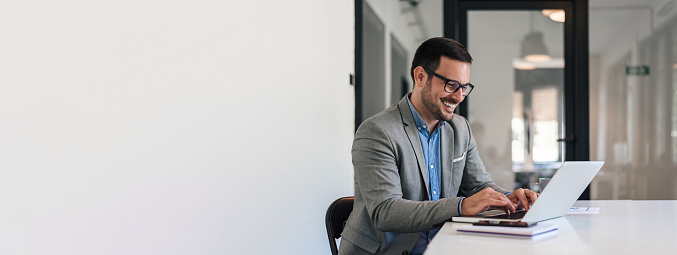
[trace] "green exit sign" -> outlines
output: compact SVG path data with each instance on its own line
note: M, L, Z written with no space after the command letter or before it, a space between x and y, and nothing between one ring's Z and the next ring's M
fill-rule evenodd
M626 66L626 75L631 76L631 75L642 76L647 76L650 74L650 70L649 66L645 65L638 65L636 66Z

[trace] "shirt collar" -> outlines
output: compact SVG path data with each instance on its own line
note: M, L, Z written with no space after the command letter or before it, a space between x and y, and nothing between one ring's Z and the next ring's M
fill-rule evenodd
M413 116L416 125L418 130L428 130L428 126L427 125L418 112L414 107L409 98L411 95L411 93L406 96L406 97L408 104ZM436 127L440 127L444 125L446 121L439 121Z

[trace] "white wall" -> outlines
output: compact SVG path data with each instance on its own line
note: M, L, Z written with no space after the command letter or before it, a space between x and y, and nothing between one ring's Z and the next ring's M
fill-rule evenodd
M0 254L329 254L324 225L324 213L329 203L337 197L353 194L350 154L354 123L354 90L348 78L353 69L354 10L352 1L214 1L46 1L33 0L5 2L0 10Z

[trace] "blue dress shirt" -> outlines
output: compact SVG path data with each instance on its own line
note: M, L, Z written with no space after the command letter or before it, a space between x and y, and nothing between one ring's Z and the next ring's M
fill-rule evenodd
M439 121L431 134L429 128L418 112L413 106L408 96L407 101L415 122L418 132L419 137L423 150L424 157L427 168L427 173L430 186L428 196L430 201L435 201L440 199L441 185L441 165L440 142L440 130L446 123L446 121ZM422 254L425 250L428 244L441 228L436 228L431 230L422 232L420 237L410 254ZM457 210L461 216L462 215L461 210L462 203L465 197L461 197ZM513 192L507 192L506 196L510 195Z
M428 196L430 201L435 201L440 199L441 185L441 169L440 146L440 128L445 125L446 121L439 121L431 134L429 128L412 104L407 96L407 100L418 130L419 137L423 150L424 157L426 165L429 184L429 191ZM412 249L411 254L422 254L430 241L441 228L436 228L429 231L423 231L414 248Z

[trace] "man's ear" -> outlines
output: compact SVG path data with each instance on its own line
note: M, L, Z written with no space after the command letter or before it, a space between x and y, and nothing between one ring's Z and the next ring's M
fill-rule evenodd
M428 74L427 73L421 66L417 66L413 71L414 75L414 79L415 83L414 86L424 86L427 79Z

